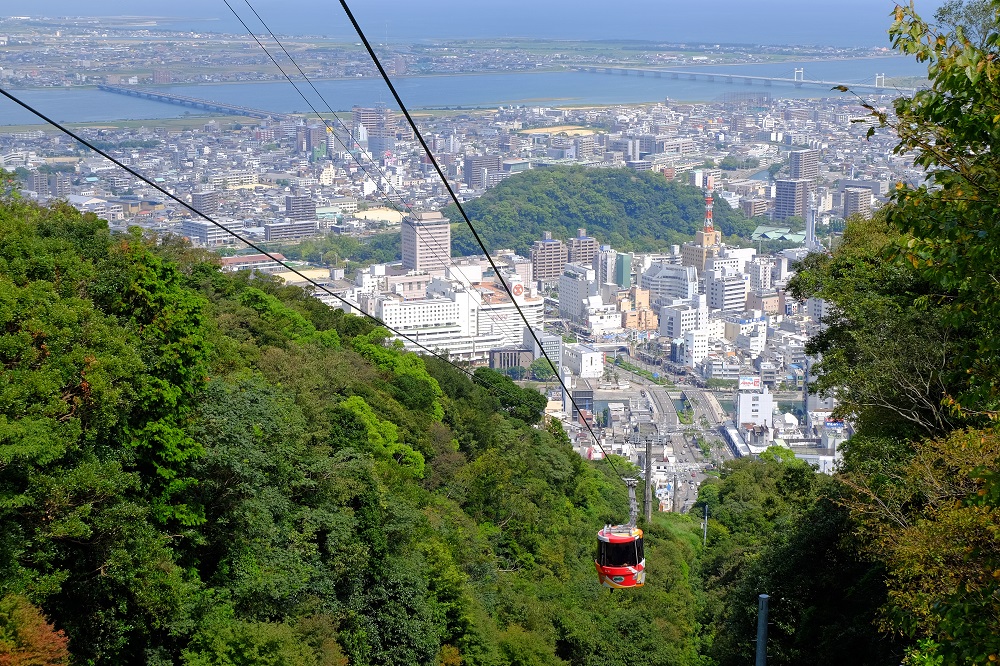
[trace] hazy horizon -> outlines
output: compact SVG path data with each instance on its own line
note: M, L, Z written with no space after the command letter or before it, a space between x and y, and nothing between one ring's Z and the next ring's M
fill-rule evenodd
M674 42L707 42L889 47L886 31L891 23L892 0L842 0L834 5L790 0L717 0L710 11L679 0L632 0L609 11L607 3L594 0L552 0L542 3L531 0L510 0L502 4L473 5L466 0L356 0L350 5L372 41L404 43L428 39L511 37L594 40L601 39L629 39ZM196 0L150 1L128 6L125 14L120 0L95 0L84 5L70 0L37 0L4 12L2 16L147 16L196 20L187 24L179 20L171 27L223 32L244 32L224 2L201 2ZM257 0L252 4L273 29L285 34L309 34L352 40L354 33L338 3L309 0ZM917 0L917 10L929 18L944 0ZM252 28L250 9L240 0L230 0Z

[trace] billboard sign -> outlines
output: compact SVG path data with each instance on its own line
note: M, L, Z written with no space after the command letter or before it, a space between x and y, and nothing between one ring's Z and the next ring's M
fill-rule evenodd
M763 386L760 376L742 376L739 378L738 387L739 390L760 390Z

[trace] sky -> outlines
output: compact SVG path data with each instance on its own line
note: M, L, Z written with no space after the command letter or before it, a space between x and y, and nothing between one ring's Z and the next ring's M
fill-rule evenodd
M850 46L889 46L886 32L895 3L891 0L839 0L830 3L813 0L714 0L708 4L684 0L627 0L613 3L606 0L507 0L487 3L480 0L352 0L349 4L371 40L399 43L438 38L524 37L562 39L632 39L671 42L714 42L764 44L796 44ZM0 10L4 15L95 16L127 14L200 19L182 27L200 27L205 30L236 32L240 28L223 0L144 0L127 4L116 0L8 0ZM336 0L251 0L252 4L274 30L285 34L319 34L349 40L353 32ZM918 11L929 18L945 0L914 0ZM243 0L229 0L239 12L250 14Z

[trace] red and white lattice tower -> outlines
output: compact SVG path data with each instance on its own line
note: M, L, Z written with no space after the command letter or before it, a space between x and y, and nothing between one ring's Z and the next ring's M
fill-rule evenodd
M707 190L705 197L705 213L704 232L709 233L714 231L713 214L713 198L710 190Z

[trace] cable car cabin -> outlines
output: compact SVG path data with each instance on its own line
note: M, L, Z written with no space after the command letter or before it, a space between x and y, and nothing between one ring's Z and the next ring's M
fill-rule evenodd
M600 584L611 589L629 588L643 586L645 579L645 563L642 530L631 525L608 525L597 533L598 541L598 551L595 563Z

